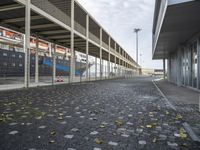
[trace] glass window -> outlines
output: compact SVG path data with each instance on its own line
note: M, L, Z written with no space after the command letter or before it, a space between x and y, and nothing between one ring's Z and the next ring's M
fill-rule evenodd
M192 86L195 88L197 88L197 75L198 71L197 64L197 42L195 42L191 45L191 49L192 55L191 54L192 66Z
M14 67L16 66L15 63L12 63L11 66Z
M185 52L185 85L189 85L189 62L188 58L189 52L187 49Z
M7 56L7 53L3 53L3 56Z
M9 50L9 45L8 45L1 43L0 44L0 49Z
M5 62L4 61L3 66L7 66L7 62Z

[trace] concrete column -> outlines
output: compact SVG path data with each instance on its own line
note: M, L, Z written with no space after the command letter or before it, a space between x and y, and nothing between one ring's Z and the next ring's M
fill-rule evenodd
M165 80L165 73L166 75L165 66L165 57L163 60L163 77Z
M30 4L30 0L26 0L25 13L25 67L24 71L25 69L24 74L24 84L25 88L28 88L30 83L30 26L31 22L30 24L31 13Z
M97 80L97 57L95 57L95 80Z
M102 65L102 28L100 28L100 79L102 79L102 68L103 70Z
M114 71L116 77L116 61L117 49L117 45L115 41L115 51L114 64Z
M111 66L110 57L110 51L108 55L108 60L107 65L108 71L107 69L108 78L110 78L110 73L111 69L110 71Z
M53 42L52 47L52 52L53 60L53 64L52 68L53 66L52 73L52 85L55 85L56 75L56 53L55 55L56 50L56 46Z
M70 67L70 82L72 83L74 79L75 75L75 57L74 42L74 0L71 0L71 52Z
M39 81L39 62L38 64L39 58L38 54L39 48L39 39L37 34L36 39L36 46L35 59L35 83L38 83Z
M108 75L108 79L110 75L110 57L111 43L111 39L109 35L108 44L109 48L108 59L107 65L108 71L107 70Z
M102 64L103 64L102 60L103 62L102 57L102 47L100 50L100 79L102 79L103 71Z
M86 81L90 80L89 79L89 72L88 74L89 68L89 58L88 60L89 55L88 57L89 51L89 39L88 41L89 37L89 16L87 13L86 18Z

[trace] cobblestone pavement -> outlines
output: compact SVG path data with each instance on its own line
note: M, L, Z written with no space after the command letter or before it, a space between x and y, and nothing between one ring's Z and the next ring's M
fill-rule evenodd
M127 79L111 80L70 85L63 85L52 87L42 87L25 90L6 91L0 93L0 150L136 150L140 149L155 150L169 150L173 149L186 150L196 150L200 149L188 136L183 128L182 123L185 117L179 112L174 111L170 108L151 82L151 78L138 77L133 79Z

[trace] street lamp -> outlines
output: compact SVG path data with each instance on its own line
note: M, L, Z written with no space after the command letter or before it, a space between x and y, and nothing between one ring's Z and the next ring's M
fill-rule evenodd
M136 61L138 64L138 32L139 32L143 29L135 28L134 31L135 34L136 32Z

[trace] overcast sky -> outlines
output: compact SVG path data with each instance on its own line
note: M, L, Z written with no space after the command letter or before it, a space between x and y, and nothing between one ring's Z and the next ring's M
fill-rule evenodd
M133 31L134 28L143 28L139 35L139 54L142 54L142 56L139 56L139 62L143 67L148 68L162 68L162 63L159 61L152 60L152 26L153 20L154 6L155 0L78 0L81 5L99 22L102 26L128 53L130 55L135 59L136 57L135 46L136 48L135 39L135 35Z

